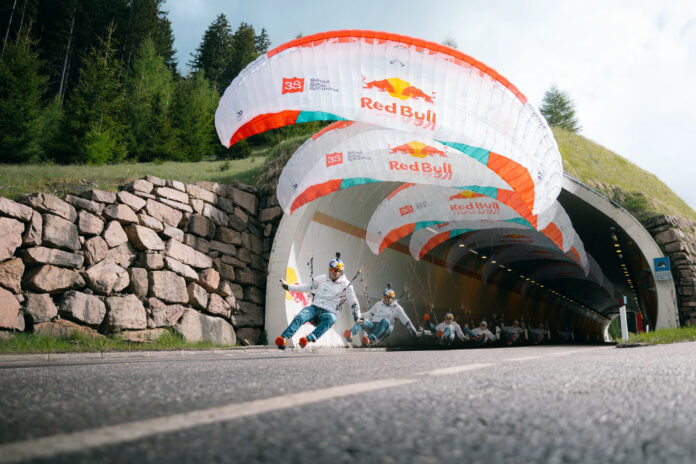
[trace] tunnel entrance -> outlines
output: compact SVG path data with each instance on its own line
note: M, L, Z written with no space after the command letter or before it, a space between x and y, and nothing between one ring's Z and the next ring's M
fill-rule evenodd
M309 295L285 293L277 283L280 278L302 282L310 281L309 257L313 257L315 276L326 272L327 264L337 251L341 253L346 265L345 275L351 280L360 268L363 274L353 284L363 312L378 300L386 284L391 283L401 304L417 328L427 313L441 321L446 312L452 312L460 325L476 325L484 318L492 328L500 324L510 325L514 320L523 321L528 329L542 327L549 332L551 342L569 341L580 342L605 342L606 329L618 308L618 295L629 295L629 310L641 313L645 323L653 327L660 325L659 283L652 278L646 253L634 236L635 232L565 188L559 198L603 277L599 279L578 279L560 275L556 278L540 271L554 264L552 259L520 259L502 263L492 262L500 250L496 247L483 247L465 254L449 272L446 260L457 240L451 239L442 243L417 262L409 252L408 237L403 238L378 255L371 253L364 240L365 229L376 206L400 184L386 182L365 185L336 192L312 202L289 216L284 216L276 236L270 261L267 290L266 329L271 340L280 333L299 310L309 303ZM320 341L321 345L344 346L343 331L352 325L351 311L344 309L339 315L337 323ZM385 345L412 345L422 343L396 323L395 332L385 341ZM307 326L297 333L304 336L311 327Z

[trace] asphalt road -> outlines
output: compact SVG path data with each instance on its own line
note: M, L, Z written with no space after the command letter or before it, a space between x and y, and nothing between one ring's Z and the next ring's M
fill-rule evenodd
M267 350L221 352L195 355L112 356L108 359L69 357L53 361L0 359L0 462L127 462L420 463L454 462L477 463L635 463L694 463L696 454L696 342L661 346L619 349L609 346L558 346L430 351L388 351L349 350L282 352Z

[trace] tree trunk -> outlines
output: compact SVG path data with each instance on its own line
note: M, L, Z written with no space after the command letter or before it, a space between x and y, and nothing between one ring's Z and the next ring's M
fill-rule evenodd
M9 32L11 27L14 11L16 7L17 1L18 0L14 0L14 2L11 13L6 31L5 37L3 43L2 52L0 55L0 63L4 57L4 53L7 41L9 36Z
M62 71L60 84L59 89L59 93L62 104L65 92L63 87L64 85L66 73L71 44L73 33L76 14L76 6L73 13L69 35L69 38L66 50L63 68Z

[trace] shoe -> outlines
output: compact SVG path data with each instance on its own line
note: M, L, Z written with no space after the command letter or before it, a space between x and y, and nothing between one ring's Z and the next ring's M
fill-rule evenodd
M424 322L426 322L426 324L429 320L429 316L430 315L426 314L424 316Z
M347 328L344 332L344 337L349 343L352 342L352 334L350 330L348 329Z
M370 340L368 336L363 336L362 339L362 341L365 346L369 346L371 344Z
M301 348L305 348L310 341L307 337L301 337L299 340L299 344Z
M442 332L441 330L437 332L438 337L441 339L445 338L444 337L444 335L443 330Z
M286 339L281 336L278 336L275 341L276 346L277 344L278 349L285 350L286 346Z

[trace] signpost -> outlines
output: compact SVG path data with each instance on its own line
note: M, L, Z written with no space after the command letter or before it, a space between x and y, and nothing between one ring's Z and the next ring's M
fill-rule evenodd
M619 310L621 331L622 335L622 339L624 342L628 340L628 335L627 318L626 311L627 297L621 295L619 305L620 305Z
M672 280L671 268L668 256L659 258L653 258L655 280Z

